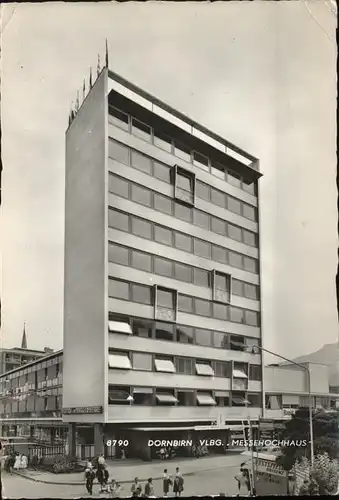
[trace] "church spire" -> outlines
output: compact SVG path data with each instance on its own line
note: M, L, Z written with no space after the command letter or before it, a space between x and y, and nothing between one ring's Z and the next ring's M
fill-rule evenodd
M21 347L23 349L27 349L27 340L25 327L25 323L24 322L23 334L22 338Z
M106 40L106 48L105 61L105 65L107 69L109 66L109 59L108 50L108 46L107 37Z

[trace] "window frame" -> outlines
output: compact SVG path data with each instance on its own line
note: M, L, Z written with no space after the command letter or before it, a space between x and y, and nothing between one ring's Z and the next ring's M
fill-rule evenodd
M164 321L170 323L176 323L178 314L178 292L176 289L160 286L156 284L154 287L154 320L159 321ZM173 308L168 308L164 306L158 306L158 297L159 291L167 292L172 294L173 304Z
M174 180L173 178L174 186L174 199L185 205L189 207L195 207L195 193L196 177L194 173L187 170L175 164L173 168L173 172ZM179 186L178 183L179 176L183 177L188 179L190 183L190 191L187 190Z
M212 281L213 287L212 291L213 295L213 301L217 303L227 304L231 304L231 292L232 292L231 288L232 276L228 273L214 269L212 273ZM226 281L226 290L217 287L216 282L218 277L223 277Z

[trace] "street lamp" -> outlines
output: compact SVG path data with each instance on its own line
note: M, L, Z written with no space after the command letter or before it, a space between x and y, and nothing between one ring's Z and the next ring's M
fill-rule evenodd
M271 351L258 345L250 347L251 354L256 354L256 349L266 352L276 357L288 362L301 368L306 371L307 375L308 389L309 425L310 442L311 454L311 464L313 467L314 461L314 454L313 431L313 409L311 391L311 382L310 371L308 367L302 364L296 362L285 357L281 355ZM243 344L235 342L230 343L239 346Z

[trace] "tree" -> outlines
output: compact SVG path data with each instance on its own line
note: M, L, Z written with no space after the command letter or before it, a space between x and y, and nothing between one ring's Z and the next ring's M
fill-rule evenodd
M310 470L311 484L313 480L318 486L320 496L321 495L332 495L337 492L338 482L338 476L337 465L336 461L332 460L326 452L325 454L316 456L314 460L314 463Z
M299 442L303 440L307 441L307 446L287 446L282 448L282 455L278 458L278 463L283 466L285 470L290 470L296 461L300 461L302 457L306 457L310 460L310 440L309 413L308 409L299 409L286 424L281 436L282 440L294 441ZM313 412L313 435L314 455L328 453L329 457L333 459L339 457L339 432L338 421L339 415L338 411L326 412L323 410L317 410Z

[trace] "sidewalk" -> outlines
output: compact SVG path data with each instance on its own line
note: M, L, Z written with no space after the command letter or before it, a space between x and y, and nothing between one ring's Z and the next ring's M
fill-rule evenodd
M197 459L191 458L185 458L171 461L161 462L140 462L118 461L120 462L107 461L107 466L109 471L110 477L116 479L122 484L132 483L135 477L138 477L140 481L147 481L147 477L151 477L155 480L162 478L164 469L167 468L170 474L174 474L175 467L179 466L184 476L192 476L203 472L233 467L237 467L244 461L244 457L240 455L224 455ZM56 474L39 471L26 470L14 473L30 480L42 483L59 485L80 486L84 486L84 473Z

